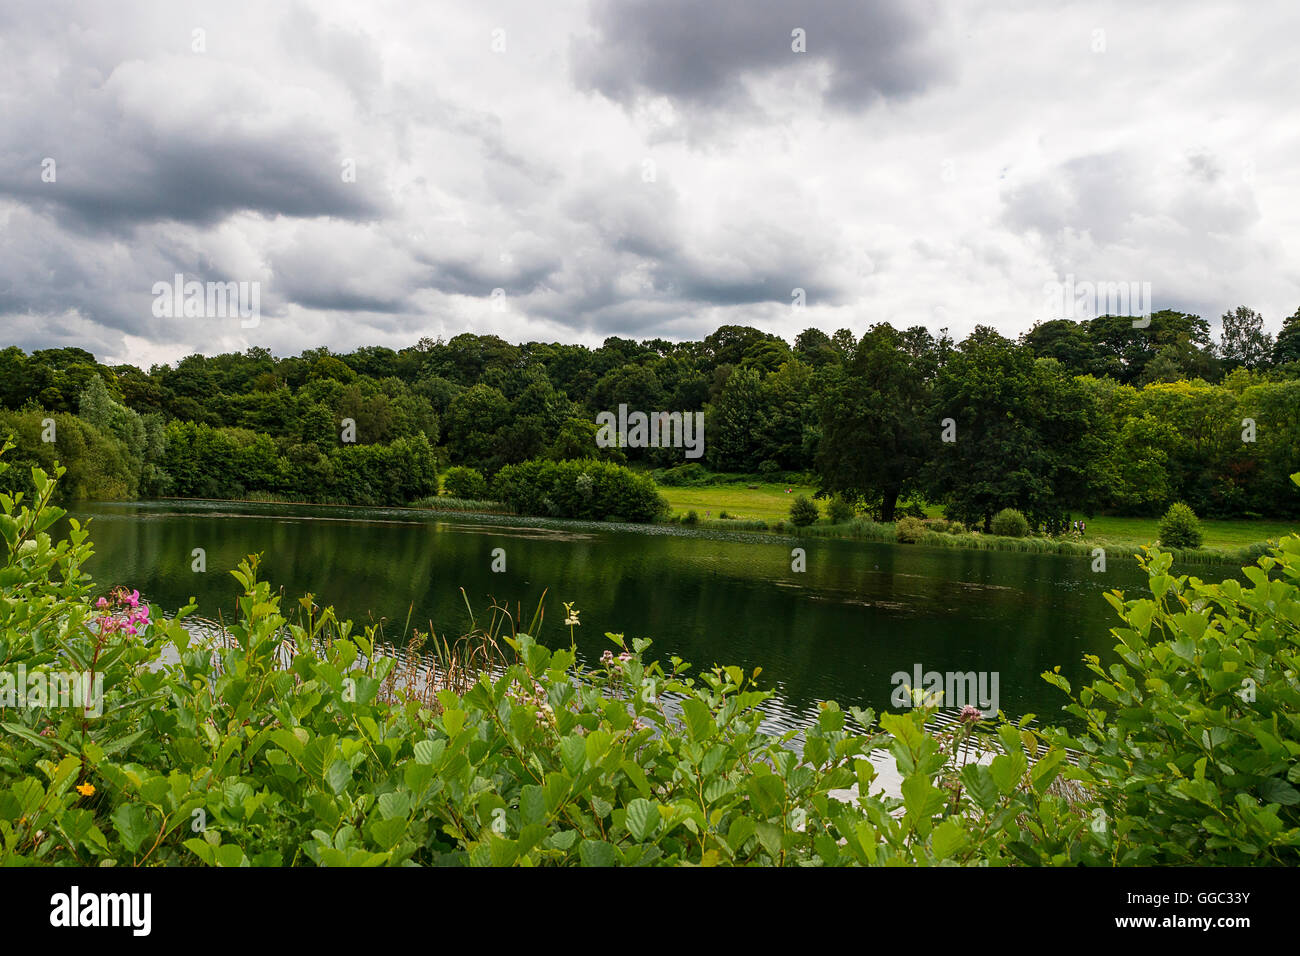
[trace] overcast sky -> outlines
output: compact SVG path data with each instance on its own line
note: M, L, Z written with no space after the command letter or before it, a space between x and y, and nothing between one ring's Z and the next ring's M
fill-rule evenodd
M862 331L875 321L948 328L959 338L979 322L1015 336L1046 315L1046 281L1151 282L1153 305L1217 317L1240 303L1260 310L1271 333L1300 305L1300 126L1294 114L1298 3L1121 3L711 0L215 3L44 0L0 5L0 345L85 347L104 360L143 364L262 345L281 355L311 347L408 346L421 337L491 331L511 340L601 341L605 336L698 338L724 323L750 324L791 338L805 327ZM260 282L261 324L249 329L237 317L155 317L153 286L179 272L188 280Z

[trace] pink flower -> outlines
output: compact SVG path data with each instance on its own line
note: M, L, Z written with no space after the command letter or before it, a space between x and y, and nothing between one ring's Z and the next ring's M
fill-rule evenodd
M959 715L960 721L964 723L976 723L983 719L983 715L981 711L972 705L964 705Z
M109 604L106 598L101 596L96 603L96 607L101 610L108 608Z

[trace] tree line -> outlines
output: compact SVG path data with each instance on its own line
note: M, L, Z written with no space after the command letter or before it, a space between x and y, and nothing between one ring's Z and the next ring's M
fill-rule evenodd
M69 464L69 497L239 496L260 491L304 500L399 504L437 491L437 470L450 465L474 468L489 477L521 461L594 458L661 470L683 464L680 448L598 448L595 415L618 408L706 413L705 463L713 471L759 475L812 472L822 487L886 521L908 501L941 502L960 521L986 523L1001 507L1017 507L1033 522L1055 527L1070 511L1154 514L1180 499L1207 516L1294 515L1299 509L1286 477L1300 466L1300 309L1272 341L1257 313L1243 306L1224 315L1218 342L1199 316L1164 310L1136 323L1131 317L1045 321L1014 341L982 326L958 343L944 331L874 325L863 336L808 328L791 342L757 329L727 324L699 341L607 339L599 348L557 343L512 344L492 335L464 334L397 349L373 346L338 355L323 347L280 358L261 348L152 366L105 365L80 348L0 350L0 431L16 436L15 462ZM55 421L56 440L44 440L48 420Z

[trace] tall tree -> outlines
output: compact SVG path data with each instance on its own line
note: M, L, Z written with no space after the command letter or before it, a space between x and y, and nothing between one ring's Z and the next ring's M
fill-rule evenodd
M1009 506L1021 510L1034 526L1041 523L1051 529L1061 528L1071 507L1091 506L1086 476L1097 449L1089 439L1089 422L1094 418L1087 394L1056 360L1034 360L1030 354L987 327L980 326L966 338L935 380L931 421L927 422L933 456L925 473L927 492L947 506L949 516L990 529L992 515Z
M840 494L878 511L882 521L893 521L899 497L913 492L926 448L926 389L922 369L908 356L903 335L886 323L874 325L857 344L851 360L839 375L833 376L819 403L821 434L814 463L823 491Z
M1263 316L1246 306L1240 306L1222 315L1222 329L1219 350L1221 356L1230 366L1256 369L1269 363L1273 344L1270 336L1263 331Z

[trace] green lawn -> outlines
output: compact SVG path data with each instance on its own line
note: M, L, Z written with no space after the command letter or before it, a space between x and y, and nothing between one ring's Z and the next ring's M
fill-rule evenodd
M752 489L744 483L718 483L697 487L659 487L675 513L695 510L701 520L718 519L723 511L738 519L760 519L768 522L788 518L791 504L798 494L812 495L816 490L813 486L764 483ZM1300 531L1300 522L1281 520L1201 520L1205 548L1232 550ZM1154 541L1158 536L1158 518L1098 517L1087 519L1087 540L1103 546L1134 547ZM942 516L941 506L930 506L925 510L932 516ZM819 503L824 515L826 502L822 499Z
M1300 532L1300 523L1283 520L1214 520L1202 519L1203 547L1230 550ZM1142 544L1149 543L1158 537L1158 518L1138 518L1098 516L1092 519L1084 517L1087 539L1103 545Z
M660 486L660 491L668 500L673 511L679 513L695 510L701 520L718 519L723 510L732 518L772 521L788 518L792 501L800 494L812 495L816 489L810 486L764 483L751 490L745 483L727 483L693 487L676 487ZM787 488L794 489L790 494L785 493ZM825 501L818 503L824 509Z

